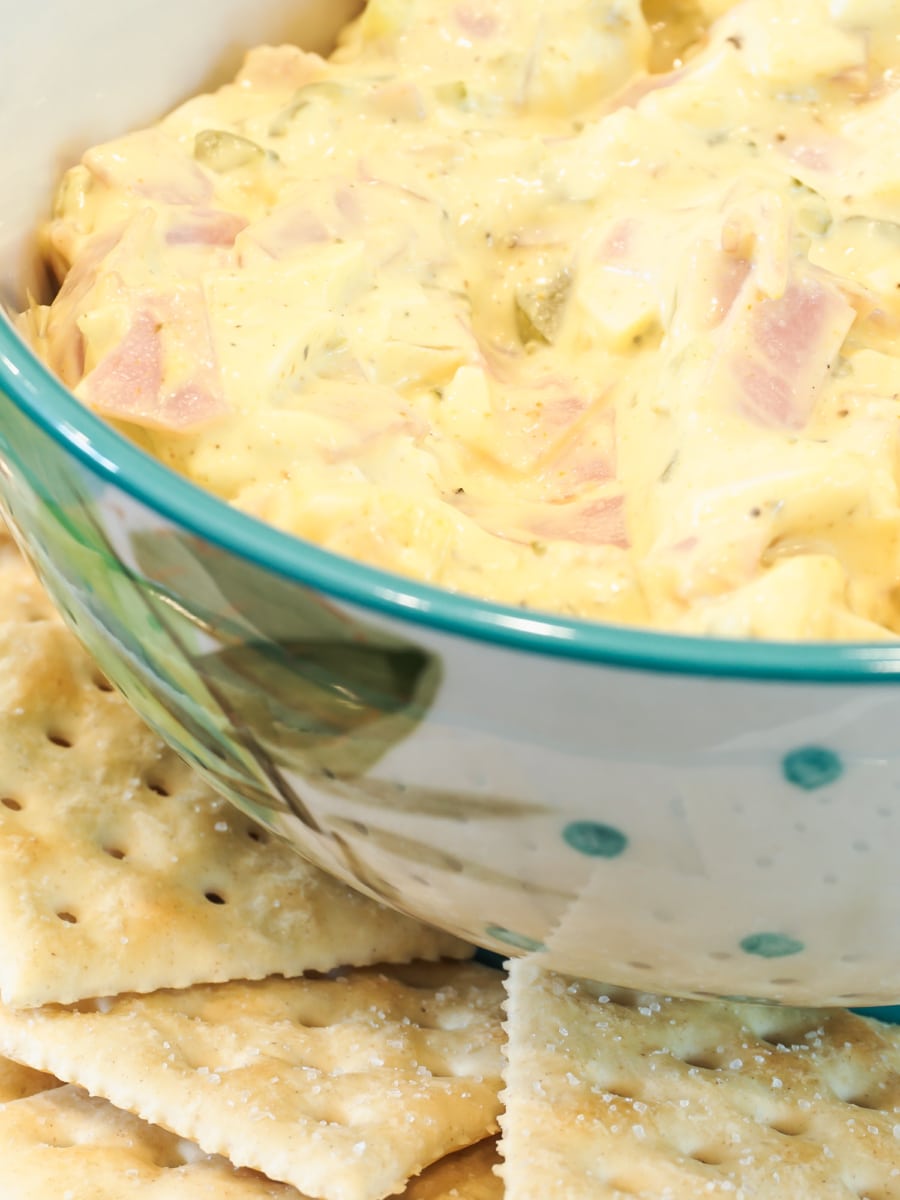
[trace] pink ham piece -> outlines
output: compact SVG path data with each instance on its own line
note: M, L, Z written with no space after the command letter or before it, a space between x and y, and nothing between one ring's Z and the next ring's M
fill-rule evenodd
M87 376L85 387L90 404L96 410L130 420L130 415L150 412L157 404L162 382L162 345L155 319L148 311L137 314L123 341Z
M737 298L747 279L750 271L750 263L744 259L723 253L717 256L712 272L711 281L712 286L708 298L707 317L708 327L713 328L719 325L731 311Z
M269 215L254 222L249 226L238 243L240 264L244 265L246 251L254 246L276 261L281 261L314 244L320 244L332 241L336 235L307 203L298 203L279 207Z
M627 528L625 497L620 493L615 492L605 495L576 498L571 500L538 505L532 502L519 503L482 501L467 495L447 497L453 506L471 518L492 535L521 544L567 541L590 546L626 549L630 546Z
M638 228L638 222L633 218L626 218L617 222L608 233L601 245L597 261L609 265L623 264L630 267L634 249L635 235Z
M178 433L190 433L229 411L224 401L200 289L185 290L172 296L149 296L137 312L122 342L87 375L80 390L89 405L104 416L144 427ZM185 376L183 364L186 360L192 365ZM170 371L170 362L176 362L176 371Z
M297 47L287 44L278 46L259 46L248 53L237 79L237 86L279 91L288 88L298 89L325 76L328 70L327 63L317 54L303 51Z
M196 209L187 213L180 219L171 224L165 235L165 242L170 245L215 246L232 246L237 235L249 224L246 219L236 214L220 210L208 209Z
M835 285L811 274L794 276L781 298L760 298L751 274L722 329L722 354L711 384L717 389L723 388L735 406L750 421L770 428L801 430L811 417L820 390L855 319L855 311Z
M164 204L204 207L212 199L213 185L202 170L178 143L157 130L143 130L90 150L84 155L83 163L99 181L115 189L121 189Z
M598 413L590 412L590 419L583 426L576 423L562 440L554 443L553 451L535 463L535 471L545 497L552 503L572 500L588 489L615 479L617 466L615 430L615 409L611 406ZM585 416L585 409L580 409L579 416Z
M606 394L585 394L584 384L559 371L532 378L523 373L523 355L505 353L498 345L481 346L482 364L491 385L491 393L496 399L493 417L495 437L491 452L496 461L529 475L535 483L535 491L550 499L567 498L586 483L595 483L614 478L616 469L615 421L613 408L608 403Z
M78 324L78 317L85 307L87 297L96 284L101 267L107 255L112 252L122 239L125 230L123 226L100 235L95 236L75 262L63 282L54 304L49 311L47 345L50 365L68 387L74 388L83 377L85 361L84 337Z
M611 495L549 506L544 513L529 523L529 529L538 538L550 540L565 540L587 545L605 545L627 549L630 544L627 531L624 495Z
M551 378L531 383L512 381L503 389L503 406L496 409L494 417L496 437L492 452L496 460L521 472L537 474L558 455L569 442L574 432L584 421L590 405L588 399L573 392L557 392L557 387L573 386L568 380Z
M674 312L673 329L678 336L691 336L698 331L711 331L720 326L730 313L748 278L751 268L750 262L727 252L707 238L696 243L687 256L678 278L677 303Z
M81 326L81 316L92 311L96 303L95 289L100 285L105 291L105 302L109 302L115 294L123 302L126 294L124 280L134 265L144 263L155 251L156 216L150 209L144 209L129 220L99 233L90 238L73 263L48 314L47 331L47 351L50 364L68 386L74 389L83 378L87 355L85 338Z
M499 23L497 16L486 11L474 4L463 4L457 8L454 15L457 24L462 31L471 38L481 40L491 37L498 31Z

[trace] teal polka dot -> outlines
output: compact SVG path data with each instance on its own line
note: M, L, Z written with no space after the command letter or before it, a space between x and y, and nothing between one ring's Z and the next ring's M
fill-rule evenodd
M586 821L579 821L568 824L563 831L563 837L569 846L580 853L588 856L612 859L621 855L627 847L628 839L626 835L614 827L604 824Z
M811 791L828 785L840 778L844 770L843 762L837 753L824 747L816 746L807 746L789 752L783 759L782 767L785 778L790 783L804 790Z
M527 936L497 925L491 924L486 927L485 932L489 937L521 950L532 952L542 951L546 949L543 943Z
M740 947L745 953L765 958L778 958L798 954L805 949L804 943L788 935L769 932L761 932L745 936L740 943Z

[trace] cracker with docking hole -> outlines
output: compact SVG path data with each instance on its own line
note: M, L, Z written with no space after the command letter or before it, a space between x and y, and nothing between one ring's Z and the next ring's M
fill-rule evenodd
M236 1165L253 1168L318 1200L376 1200L399 1191L427 1165L496 1131L500 1089L503 985L500 973L476 964L441 963L343 972L329 977L227 983L31 1010L0 1009L0 1047L8 1056L54 1075L228 1159Z
M291 1185L275 1183L256 1172L236 1169L220 1156L206 1156L198 1147L86 1093L73 1085L57 1086L26 1098L0 1104L0 1142L5 1148L0 1160L0 1192L5 1200L241 1200L305 1200ZM501 1200L502 1186L491 1170L497 1154L492 1139L440 1161L411 1183L402 1200Z
M896 1200L900 1195L900 1030L841 1010L797 1009L679 1000L616 991L554 975L525 960L512 964L508 980L505 1112L501 1119L503 1174L509 1200L625 1200L694 1200L705 1196L744 1200Z
M29 579L29 569L18 557L0 558L0 995L5 1003L22 1006L237 978L248 979L388 961L469 956L470 949L457 940L390 911L333 880L259 828L222 799L148 729L104 679L56 615L41 611L47 600Z

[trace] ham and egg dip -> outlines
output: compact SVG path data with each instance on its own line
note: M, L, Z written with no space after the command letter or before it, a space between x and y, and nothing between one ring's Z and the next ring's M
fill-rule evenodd
M62 182L42 246L62 286L50 307L34 306L22 322L40 353L77 395L163 462L235 506L336 552L462 592L576 616L696 633L762 638L871 639L900 634L900 360L900 6L893 0L669 0L372 0L329 62L291 47L255 49L234 84L188 102L154 127L89 150Z

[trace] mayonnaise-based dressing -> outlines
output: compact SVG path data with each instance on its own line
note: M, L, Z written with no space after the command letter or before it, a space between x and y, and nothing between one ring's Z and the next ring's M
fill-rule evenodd
M898 492L900 273L900 7L885 0L675 0L668 4L630 0L373 0L328 62L290 47L253 50L235 84L186 103L156 126L90 150L64 180L42 242L63 287L49 308L36 306L23 322L42 354L81 398L175 470L260 518L351 557L482 597L596 619L739 637L880 639L900 633L900 498Z

